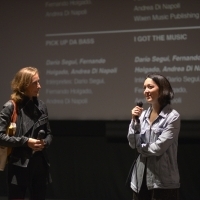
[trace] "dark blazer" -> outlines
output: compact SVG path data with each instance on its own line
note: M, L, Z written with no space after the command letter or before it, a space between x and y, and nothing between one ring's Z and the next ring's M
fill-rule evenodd
M43 101L39 100L35 97L32 101L29 98L25 97L23 101L17 105L17 114L16 127L17 125L15 136L10 137L6 134L6 130L10 122L14 107L11 101L8 101L3 107L0 113L0 145L2 146L13 147L12 152L9 159L9 163L14 163L21 160L22 166L24 161L32 156L32 149L28 147L27 142L30 137L37 139L39 130L45 130L45 135L44 140L46 144L45 148L41 151L48 165L50 165L47 154L46 149L51 144L52 140L52 136L48 118L47 108Z

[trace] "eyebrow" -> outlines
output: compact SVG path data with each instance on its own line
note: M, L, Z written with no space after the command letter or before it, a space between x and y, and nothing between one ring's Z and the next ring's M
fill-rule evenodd
M32 81L32 83L39 82L40 80L39 78L38 80Z

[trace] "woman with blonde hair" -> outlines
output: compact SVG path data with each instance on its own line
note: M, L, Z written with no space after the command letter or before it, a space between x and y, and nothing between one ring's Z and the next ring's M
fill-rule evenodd
M8 158L8 200L25 199L27 190L29 188L30 200L44 200L46 195L46 185L51 182L49 170L50 163L49 162L46 150L52 141L51 129L49 124L47 107L44 102L38 99L39 95L39 91L41 88L38 69L34 67L26 67L19 70L14 77L11 83L12 92L11 97L12 102L9 100L3 107L0 113L0 146L12 147L12 151ZM16 123L16 130L15 135L11 136L7 135L6 130L10 124L14 106L13 102L15 103L17 116Z

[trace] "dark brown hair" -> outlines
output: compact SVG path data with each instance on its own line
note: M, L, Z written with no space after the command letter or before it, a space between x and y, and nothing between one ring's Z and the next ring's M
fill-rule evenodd
M149 74L145 77L148 78L149 78L153 80L159 88L159 95L160 95L158 99L158 101L161 107L163 107L168 104L171 104L171 101L174 97L174 93L170 83L167 78L159 74Z

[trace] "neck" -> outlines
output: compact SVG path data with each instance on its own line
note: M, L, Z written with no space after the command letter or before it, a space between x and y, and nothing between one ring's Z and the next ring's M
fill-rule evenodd
M159 114L161 110L160 111L161 108L159 104L153 104L152 107L152 112Z
M152 104L152 108L149 118L150 123L152 124L157 118L160 112L160 105L158 104Z

